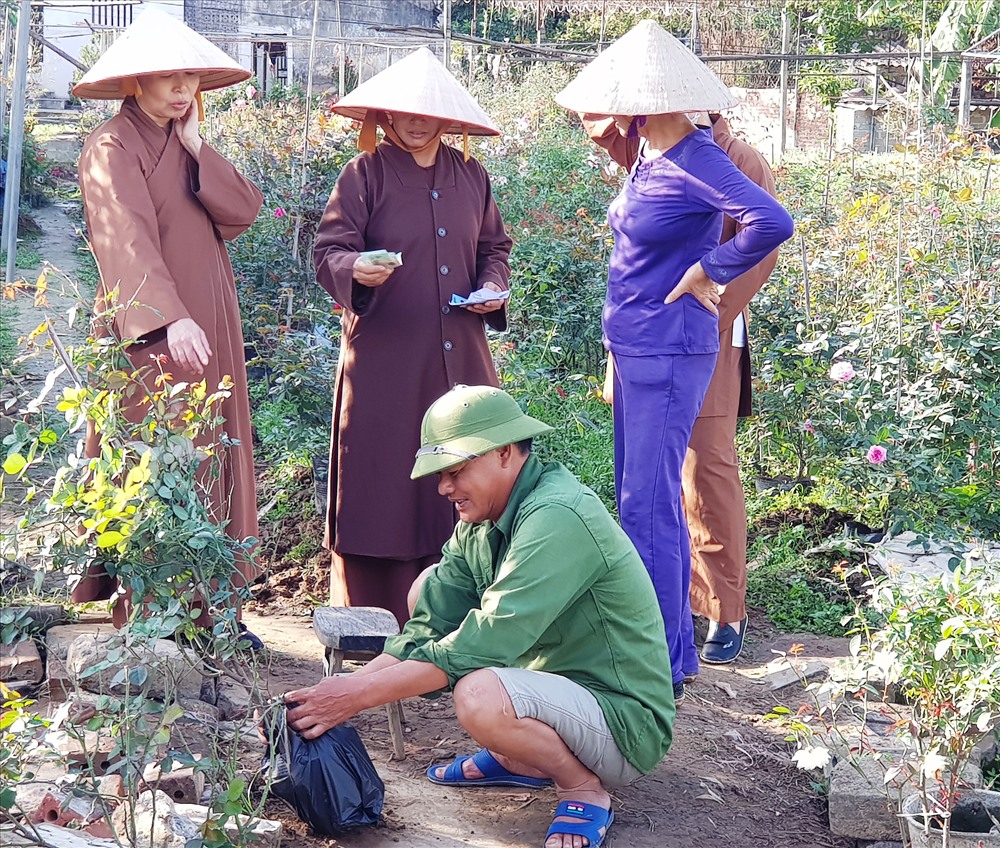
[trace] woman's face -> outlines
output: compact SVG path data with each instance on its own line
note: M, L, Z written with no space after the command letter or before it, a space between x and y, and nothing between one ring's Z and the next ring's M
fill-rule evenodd
M626 115L615 115L613 118L616 126L621 136L627 137L629 129L634 119L634 116Z
M415 149L420 148L437 139L442 135L449 122L435 118L417 114L395 112L388 115L389 121L397 134L406 147Z
M168 74L141 75L138 79L142 92L136 99L141 109L160 126L166 126L170 120L182 118L190 108L200 84L200 75L195 72L176 72Z

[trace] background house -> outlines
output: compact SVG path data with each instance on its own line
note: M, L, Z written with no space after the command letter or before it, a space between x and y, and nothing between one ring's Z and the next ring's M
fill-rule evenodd
M104 48L146 8L154 6L181 20L219 45L255 74L265 92L277 85L305 85L314 17L316 12L316 51L314 65L314 86L339 88L342 52L347 88L358 79L367 79L398 57L398 53L425 44L427 40L380 29L384 27L435 27L439 19L436 0L318 0L230 0L46 0L37 25L45 39L73 58L89 65ZM41 61L36 79L42 90L42 106L60 108L69 98L69 91L78 69L52 49L41 48ZM440 43L432 45L440 52Z

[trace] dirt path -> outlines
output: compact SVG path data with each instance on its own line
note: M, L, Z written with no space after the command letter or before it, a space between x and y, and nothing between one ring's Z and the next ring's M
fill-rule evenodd
M824 802L813 792L805 776L792 766L782 732L761 719L776 704L795 709L803 698L799 686L771 693L765 678L770 662L796 642L803 645L802 661L846 655L846 641L799 634L778 634L766 624L752 630L747 652L736 667L705 668L679 709L673 747L657 770L631 787L615 792L616 821L605 845L683 848L704 848L708 845L745 845L757 848L846 848L854 843L829 835ZM539 848L556 802L553 790L530 792L500 789L464 790L434 786L422 776L429 765L473 750L472 742L457 725L449 697L434 701L413 698L404 703L407 759L393 762L386 718L382 710L369 711L355 721L386 785L385 826L343 835L335 840L316 839L280 802L271 803L266 812L286 823L288 846L338 845L347 848L385 848L402 844L416 848L501 848ZM323 652L306 617L246 615L248 626L265 640L272 655L270 689L275 693L318 680Z
M45 389L47 377L58 365L48 334L31 335L48 320L63 344L71 345L85 338L88 311L77 308L93 302L93 292L78 284L81 243L73 216L78 205L68 201L52 203L34 212L32 216L42 232L36 248L43 260L38 268L18 268L14 280L16 294L13 301L4 300L4 317L12 334L20 342L13 364L5 362L0 373L0 439L8 434L29 402ZM0 515L0 532L13 526L20 516L13 486L11 486ZM64 373L54 380L49 391L52 398L72 382L68 374Z
M80 251L82 246L73 217L78 205L69 200L47 205L31 214L41 231L37 249L42 256L42 264L39 268L17 269L14 281L23 280L25 286L18 291L17 296L7 312L13 334L19 338L27 336L47 318L52 320L57 332L65 343L71 343L83 337L85 330L81 322L71 327L68 322L70 310L82 304L89 305L94 294L77 283L80 264ZM43 355L19 363L15 369L17 374L30 380L43 379L52 367L51 357ZM45 276L44 291L39 293L36 285L43 271Z

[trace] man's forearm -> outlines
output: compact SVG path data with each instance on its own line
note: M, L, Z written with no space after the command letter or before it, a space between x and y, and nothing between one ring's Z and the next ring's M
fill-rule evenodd
M428 662L412 660L401 661L391 656L392 663L385 661L378 669L368 672L365 681L365 693L364 697L368 707L374 707L402 699L421 695L447 688L449 681L447 674L437 666ZM369 667L374 663L389 655L382 655L371 662Z

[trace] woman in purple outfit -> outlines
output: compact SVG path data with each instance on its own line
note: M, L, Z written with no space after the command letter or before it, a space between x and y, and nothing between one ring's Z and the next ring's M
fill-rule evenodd
M623 138L639 136L639 154L608 214L615 240L603 317L604 340L614 362L615 479L620 521L641 555L657 591L669 646L675 699L684 698L684 679L699 670L689 596L691 566L688 533L681 502L682 467L690 434L712 376L719 348L718 309L720 288L757 264L792 234L792 219L776 200L742 174L707 132L699 130L684 113L726 109L735 104L728 90L691 52L652 21L644 21L600 55L556 99L564 107L593 116L613 116ZM743 226L736 237L720 246L719 241L725 214Z

